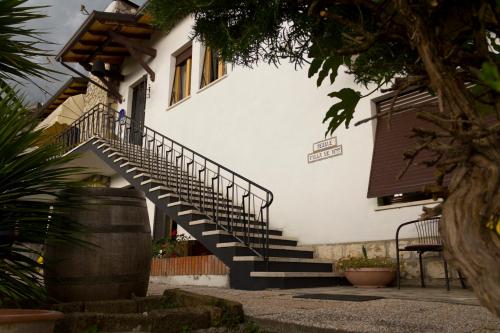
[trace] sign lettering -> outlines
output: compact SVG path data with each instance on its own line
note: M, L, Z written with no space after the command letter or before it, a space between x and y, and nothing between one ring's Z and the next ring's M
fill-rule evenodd
M313 144L313 152L329 148L333 148L333 147L337 146L337 139L336 137L332 137Z
M311 163L319 161L328 158L336 156L342 155L342 145L340 145L335 147L323 150L318 151L308 154L308 163Z

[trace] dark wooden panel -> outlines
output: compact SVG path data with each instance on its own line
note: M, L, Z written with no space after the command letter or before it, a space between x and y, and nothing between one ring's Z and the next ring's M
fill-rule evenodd
M206 256L196 256L172 258L165 259L153 258L151 268L151 276L164 276L187 275L226 275L229 271L222 261L213 255Z
M399 193L406 193L422 191L426 185L433 184L435 180L434 169L419 163L431 156L426 152L421 153L404 176L400 179L397 178L407 165L403 158L404 152L416 145L416 139L410 137L412 133L412 128L430 128L431 125L416 118L417 110L425 103L427 107L437 107L435 104L436 98L425 91L415 91L399 97L394 101L390 97L377 103L378 112L388 111L394 102L394 109L391 119L384 117L378 120L377 125L368 192L368 198L393 195Z

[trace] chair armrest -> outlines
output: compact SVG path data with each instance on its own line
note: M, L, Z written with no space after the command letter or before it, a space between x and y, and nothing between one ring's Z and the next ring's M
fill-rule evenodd
M418 222L420 222L420 220L412 220L414 221L405 222L398 226L396 233L395 242L396 240L396 250L399 250L399 233L402 228L409 225L414 224Z

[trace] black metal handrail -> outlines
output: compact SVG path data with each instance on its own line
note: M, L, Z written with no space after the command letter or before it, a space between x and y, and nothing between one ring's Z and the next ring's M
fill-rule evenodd
M218 228L232 233L234 237L247 246L257 255L267 261L269 257L269 208L273 201L273 193L262 186L154 130L102 104L98 104L73 122L57 139L66 152L94 137L104 139L142 169L147 171L151 177L170 189L175 191L181 200L187 201L214 222ZM239 229L237 235L235 228Z

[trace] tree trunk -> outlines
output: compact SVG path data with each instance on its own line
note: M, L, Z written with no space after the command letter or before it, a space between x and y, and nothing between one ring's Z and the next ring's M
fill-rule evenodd
M500 182L500 143L492 141L490 147L485 150L483 155L476 154L468 164L459 166L452 176L450 187L450 194L443 204L443 214L440 232L443 238L445 247L445 256L451 265L459 269L465 276L483 305L500 317L500 237L493 231L485 227L480 219L488 202L494 206L487 210L499 212L500 206L500 194L498 186Z
M425 18L425 12L417 11L410 0L396 0L396 6L405 19L412 45L417 49L429 78L431 87L438 93L443 112L448 113L451 126L450 131L456 139L454 144L462 148L462 152L466 158L465 162L459 163L453 172L451 182L448 189L448 196L443 203L442 220L440 231L443 238L446 258L456 268L463 272L483 305L500 317L500 237L493 230L486 228L484 221L494 216L497 223L500 208L500 141L498 135L492 135L485 139L466 140L464 134L472 134L476 129L472 127L466 127L456 120L466 119L472 122L480 122L479 116L474 107L474 102L464 83L456 75L456 68L449 68L443 62L443 55L439 53L440 42L434 29Z

